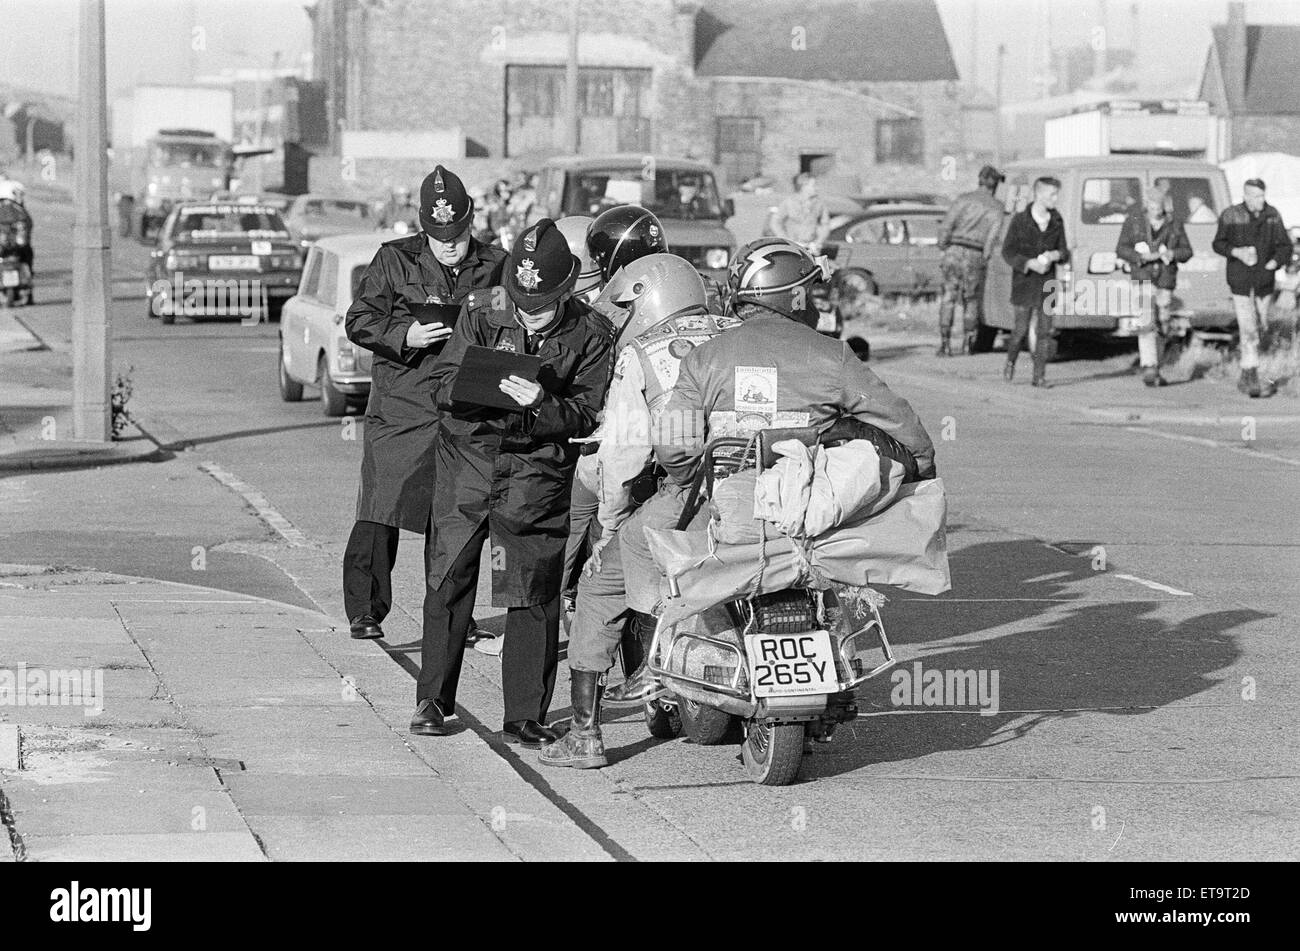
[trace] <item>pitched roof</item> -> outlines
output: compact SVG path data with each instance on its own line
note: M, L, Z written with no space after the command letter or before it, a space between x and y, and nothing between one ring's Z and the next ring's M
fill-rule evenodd
M1250 114L1300 115L1300 100L1296 95L1296 58L1300 45L1300 26L1273 24L1247 25L1247 44L1245 94L1239 102L1233 90L1227 92L1231 111ZM1212 27L1214 47L1221 70L1224 60L1227 32L1225 25Z
M960 77L934 0L854 0L835 2L768 0L708 0L696 15L696 73L705 76L736 76L860 82L925 81L956 81Z

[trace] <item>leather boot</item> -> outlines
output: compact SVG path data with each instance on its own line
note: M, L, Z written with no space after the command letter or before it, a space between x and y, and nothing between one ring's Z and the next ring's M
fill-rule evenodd
M571 698L572 716L569 731L557 742L542 749L539 759L545 765L583 769L597 769L608 765L599 723L602 689L599 685L600 674L588 671L571 670Z
M637 707L663 696L667 695L670 691L659 683L650 672L648 664L649 646L657 623L655 617L637 612L633 621L639 632L644 646L645 656L640 666L620 684L606 690L603 703L612 708Z

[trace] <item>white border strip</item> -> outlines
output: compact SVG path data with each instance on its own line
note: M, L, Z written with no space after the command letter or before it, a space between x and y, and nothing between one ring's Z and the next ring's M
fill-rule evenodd
M307 537L271 505L264 495L251 485L243 481L213 462L203 462L199 468L242 497L255 511L258 517L294 547L310 547Z
M1134 582L1149 588L1159 591L1179 596L1195 597L1193 593L1185 591L1156 582L1144 579L1133 575L1121 573L1115 573L1113 577Z

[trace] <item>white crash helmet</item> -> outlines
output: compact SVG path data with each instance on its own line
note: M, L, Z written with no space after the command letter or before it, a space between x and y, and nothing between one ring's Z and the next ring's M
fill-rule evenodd
M573 215L558 219L555 223L557 228L567 241L571 254L579 260L580 264L578 277L572 292L573 296L589 301L594 299L600 290L603 278L600 267L591 256L587 241L588 231L594 219L589 216Z
M20 204L24 204L25 190L20 182L8 179L4 179L0 181L0 200L10 200Z
M655 253L637 259L618 270L605 290L609 300L627 309L628 317L620 331L616 346L622 347L647 330L674 316L706 312L708 297L703 279L692 265L682 257L669 253Z

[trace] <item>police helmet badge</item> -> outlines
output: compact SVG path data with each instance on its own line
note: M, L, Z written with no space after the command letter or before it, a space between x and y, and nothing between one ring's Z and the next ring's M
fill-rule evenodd
M438 198L430 212L431 216L440 224L447 224L453 221L455 217L455 210L449 204L445 198Z
M538 288L541 282L541 276L531 259L525 259L517 267L516 281L524 290L532 291Z
M440 165L435 171L434 189L436 193L443 193L445 190L444 182L442 176L442 170Z
M524 246L526 251L530 253L535 253L537 242L537 231L535 230L525 236ZM526 264L530 264L532 262L525 262Z

